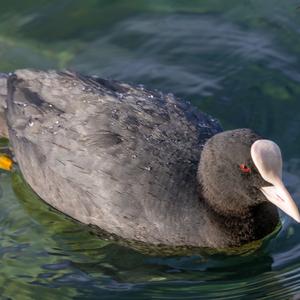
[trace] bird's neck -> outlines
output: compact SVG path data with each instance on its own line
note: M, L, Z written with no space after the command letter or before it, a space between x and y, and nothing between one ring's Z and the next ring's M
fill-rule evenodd
M252 241L261 239L269 234L274 231L279 221L278 212L276 207L270 203L265 202L249 208L244 210L242 214L238 215L232 215L224 214L219 211L217 211L212 207L209 204L205 203L206 209L211 221L218 230L227 238L229 246L239 246L248 243Z

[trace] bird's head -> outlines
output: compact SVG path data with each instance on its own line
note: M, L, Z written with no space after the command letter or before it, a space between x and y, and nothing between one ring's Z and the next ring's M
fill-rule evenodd
M272 141L264 139L250 129L237 129L239 130L226 131L218 134L209 139L206 143L202 152L198 173L198 178L202 187L203 195L210 206L220 213L235 215L241 214L248 209L263 203L269 202L275 205L298 222L300 222L300 215L297 206L285 186L282 180L282 158L280 149L278 145Z

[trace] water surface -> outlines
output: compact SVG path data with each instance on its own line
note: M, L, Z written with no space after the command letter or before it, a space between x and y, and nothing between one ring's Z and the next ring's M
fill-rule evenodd
M193 0L189 1L169 0L72 1L44 0L16 1L0 2L0 71L11 71L17 68L30 67L43 69L54 68L70 68L87 73L121 80L168 92L192 101L194 105L218 118L226 129L241 127L251 127L263 135L276 141L283 149L285 168L285 180L296 201L300 204L300 19L299 1L259 0ZM237 255L221 254L163 257L145 255L134 250L97 237L86 228L53 211L36 197L26 186L18 174L9 174L2 172L0 176L1 195L0 208L0 299L195 299L290 299L300 293L300 227L287 217L282 215L283 226L279 233L263 243L257 250Z

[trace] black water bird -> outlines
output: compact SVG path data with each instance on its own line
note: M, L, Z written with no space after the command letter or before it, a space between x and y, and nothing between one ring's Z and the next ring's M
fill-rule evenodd
M0 105L2 109L1 133L9 137L20 169L27 182L43 200L60 211L85 224L91 224L123 238L153 244L218 248L239 246L261 238L272 232L279 222L277 206L299 222L300 216L297 208L281 179L282 161L280 149L274 142L264 139L250 129L240 129L223 132L217 120L199 111L188 103L178 100L171 93L167 95L122 83L68 72L19 70L12 74L0 76Z

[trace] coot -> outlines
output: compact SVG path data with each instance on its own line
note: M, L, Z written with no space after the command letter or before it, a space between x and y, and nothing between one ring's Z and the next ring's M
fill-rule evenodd
M5 109L5 120L1 122L2 135L8 134L20 169L27 182L42 199L60 211L85 224L91 224L123 238L153 244L218 248L238 246L261 238L272 232L279 222L277 206L299 222L300 216L297 208L281 179L282 163L280 149L274 142L265 139L249 129L223 131L217 120L197 110L188 103L178 100L171 94L164 94L119 82L92 77L70 72L19 70L8 76L2 75L0 79L0 106Z

